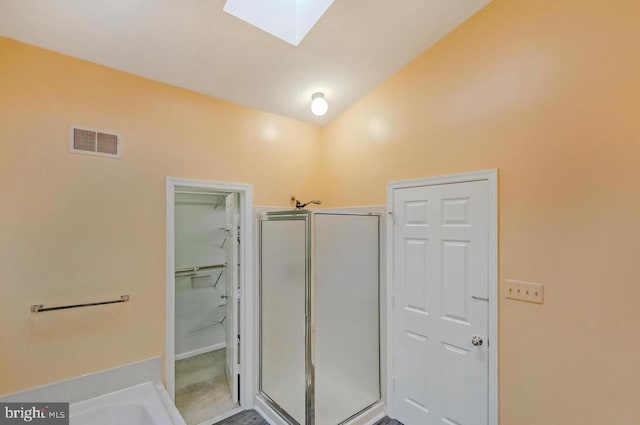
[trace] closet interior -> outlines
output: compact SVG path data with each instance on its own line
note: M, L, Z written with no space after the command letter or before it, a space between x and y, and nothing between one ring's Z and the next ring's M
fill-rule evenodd
M237 319L237 298L238 250L239 244L236 194L209 192L189 189L175 191L175 404L188 425L196 425L231 410L238 405L238 390Z

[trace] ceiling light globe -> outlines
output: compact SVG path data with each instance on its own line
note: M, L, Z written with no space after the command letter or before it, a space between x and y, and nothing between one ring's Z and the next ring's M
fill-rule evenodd
M325 98L323 93L317 93L312 94L311 109L312 113L317 116L322 116L326 114L328 110L328 104Z

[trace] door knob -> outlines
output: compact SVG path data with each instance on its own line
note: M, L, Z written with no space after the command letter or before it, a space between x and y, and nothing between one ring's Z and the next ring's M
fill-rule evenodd
M475 346L480 346L483 344L483 340L482 338L478 336L474 336L472 339L472 344Z

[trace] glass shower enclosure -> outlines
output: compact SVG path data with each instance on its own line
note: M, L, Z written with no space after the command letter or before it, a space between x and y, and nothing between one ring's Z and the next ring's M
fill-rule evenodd
M348 214L302 211L269 212L261 216L259 225L260 241L260 347L259 394L271 408L292 425L337 425L352 419L380 400L379 247L379 216L371 214Z

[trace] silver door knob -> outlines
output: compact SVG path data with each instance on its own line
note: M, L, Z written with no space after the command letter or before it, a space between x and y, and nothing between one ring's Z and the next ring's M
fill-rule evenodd
M483 344L483 340L482 338L478 336L474 336L472 339L472 344L475 346L480 346Z

